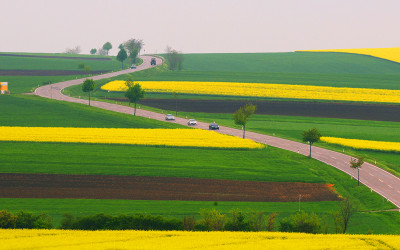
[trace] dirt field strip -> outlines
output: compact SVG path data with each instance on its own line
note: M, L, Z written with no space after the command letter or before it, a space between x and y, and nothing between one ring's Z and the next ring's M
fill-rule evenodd
M74 75L84 75L88 74L88 73L84 71L74 70L0 70L0 76L53 76ZM90 71L90 74L102 74L108 71Z
M303 201L336 201L340 200L331 185L318 183L293 183L222 180L187 178L124 176L90 175L41 174L0 174L0 198L62 198L85 199L117 199L140 200L177 200L200 201L237 201L260 202L297 202L300 193Z
M369 163L365 163L360 172L360 181L365 185L381 195L394 204L399 208L400 206L400 179L397 177ZM313 158L332 166L348 174L354 178L357 176L357 171L350 168L349 164L351 157L347 155L318 147L313 147ZM246 137L255 141L301 154L305 155L309 155L309 146L305 144L276 137L251 132L247 132ZM61 93L61 89L74 85L80 84L86 79L73 80L40 87L35 90L36 94L43 97L72 102L81 103L87 105L89 101L66 96ZM150 64L151 56L141 56L143 63L135 69L130 69L106 74L92 77L95 80L107 78L119 75L150 68ZM129 114L133 114L133 108L119 105L95 101L90 102L94 106L108 110ZM165 118L163 114L142 110L137 110L136 115L158 120L165 121ZM219 132L240 137L243 135L241 130L221 126ZM204 129L208 129L208 123L198 122L197 128ZM183 125L187 125L187 120L182 118L176 118L175 122ZM157 65L163 63L161 59L157 57ZM368 175L373 172L374 176ZM380 183L379 179L383 180Z
M32 55L14 54L0 54L0 56L4 56L19 57L23 57L40 58L49 58L62 59L87 60L107 61L111 60L111 58L107 58L89 57L76 57L58 56L50 56Z
M208 100L178 99L178 111L189 112L218 113L229 113L233 114L236 110L248 103L252 103L258 107L255 114L278 115L295 116L318 117L330 118L353 119L380 121L387 121L400 122L400 105L365 104L353 103L334 103L312 102L279 101L255 100ZM140 104L156 108L167 110L175 110L176 106L176 99L145 99L140 100ZM107 98L119 102L127 102L127 98Z

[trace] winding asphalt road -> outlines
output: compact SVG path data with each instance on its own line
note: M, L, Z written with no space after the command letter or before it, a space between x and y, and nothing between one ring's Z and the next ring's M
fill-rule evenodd
M369 163L364 163L360 171L360 182L384 197L395 205L400 209L400 179L384 170ZM313 158L341 170L356 179L357 177L357 170L352 169L349 164L351 157L345 154L313 146L312 153ZM246 132L246 138L262 143L304 155L309 155L309 146L305 144L276 137L261 134L253 132ZM86 104L87 106L88 101L63 95L60 90L73 85L81 84L86 78L84 78L43 86L36 89L35 94L42 97L65 101ZM151 56L141 56L143 63L135 69L129 69L111 73L89 77L95 80L103 79L146 69L153 67L150 64ZM91 105L100 108L117 112L129 114L133 114L133 108L125 106L97 101L91 101ZM136 115L162 121L165 121L165 115L144 110L138 109ZM225 134L242 137L242 131L240 130L221 126L219 132ZM174 122L183 125L187 125L187 119L177 117ZM197 128L204 129L208 129L208 123L198 122ZM163 64L163 59L157 57L157 65Z

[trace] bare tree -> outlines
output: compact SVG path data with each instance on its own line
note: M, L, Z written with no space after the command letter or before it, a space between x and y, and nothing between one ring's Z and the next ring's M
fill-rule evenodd
M182 53L175 50L168 46L167 46L166 50L168 63L170 71L171 70L182 70L183 68L183 63L184 59Z
M333 214L335 224L336 232L337 233L346 233L350 219L352 216L356 211L356 210L352 202L347 198L345 198L340 204L339 209L335 212Z
M65 52L65 53L70 54L78 54L82 51L81 50L80 46L77 46L73 48L67 48Z
M107 55L107 51L102 48L100 48L97 50L97 54L100 55L105 55L103 56Z

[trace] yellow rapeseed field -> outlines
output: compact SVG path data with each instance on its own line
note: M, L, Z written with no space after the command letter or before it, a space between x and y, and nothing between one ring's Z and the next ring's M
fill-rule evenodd
M62 142L85 143L125 144L144 145L178 146L187 147L203 147L226 148L262 148L264 144L260 144L248 139L243 139L210 131L198 129L136 129L114 128L75 128L53 127L0 127L0 141L22 141L45 142Z
M375 141L369 140L351 139L332 137L321 137L320 140L329 143L336 144L357 149L365 149L383 151L400 151L400 142L395 142Z
M57 230L12 230L2 229L0 231L1 237L0 241L1 249L205 249L295 249L299 250L306 249L360 249L364 250L373 249L400 249L400 236L390 235L342 235L338 234L330 235L317 235L297 233L262 232L195 232L173 231L83 231Z
M353 49L341 49L321 50L307 50L305 51L314 52L335 52L352 53L357 54L368 55L388 60L396 62L400 62L400 47L396 47L392 48L373 48Z
M180 81L140 81L138 82L147 92L158 92L162 93L169 92L175 92L189 94L216 95L235 96L260 97L303 99L335 100L367 102L377 102L400 103L400 90L375 89L359 88L330 87L301 85L277 84L249 83L223 82L202 82ZM102 90L117 91L126 91L126 86L124 81L112 81L102 86Z

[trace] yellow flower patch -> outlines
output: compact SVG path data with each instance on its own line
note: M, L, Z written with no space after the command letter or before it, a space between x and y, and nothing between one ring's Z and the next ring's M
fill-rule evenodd
M400 151L400 142L395 142L375 141L369 140L349 139L333 137L321 137L320 140L329 143L336 144L340 145L357 149L366 149L370 150L387 151Z
M59 142L82 143L126 144L139 145L173 146L186 147L200 147L223 148L262 148L264 145L251 140L222 134L211 131L196 129L137 129L115 128L75 128L53 127L0 127L0 141L19 141L42 142Z
M400 236L396 235L364 235L334 234L330 235L295 233L265 232L195 232L173 231L135 231L131 230L121 231L104 231L40 230L19 229L15 230L0 229L1 239L0 241L2 249L202 249L206 250L211 249L296 249L358 249L362 250L375 249L400 249Z
M342 49L322 50L307 50L305 51L314 52L338 52L349 53L367 55L392 61L396 62L400 62L400 47L395 47L393 48L374 48L354 49Z
M175 92L189 94L214 95L233 96L260 97L282 98L301 99L334 100L365 102L375 102L400 103L400 90L375 89L359 88L330 87L301 85L275 84L251 83L221 82L200 82L178 81L140 81L138 82L147 92L162 93L168 93ZM117 91L126 91L125 81L112 81L102 86L102 90Z

